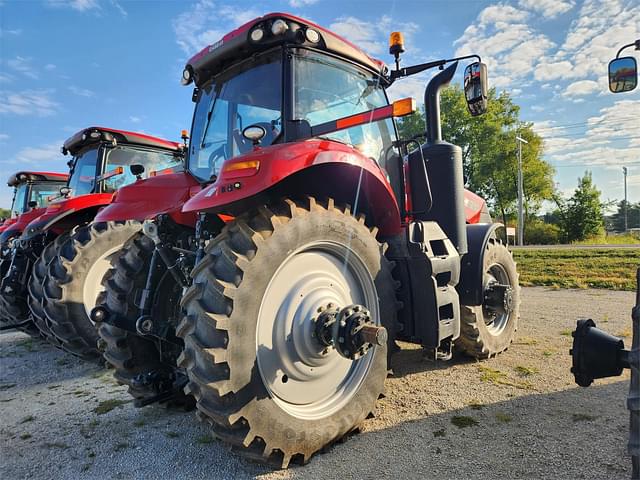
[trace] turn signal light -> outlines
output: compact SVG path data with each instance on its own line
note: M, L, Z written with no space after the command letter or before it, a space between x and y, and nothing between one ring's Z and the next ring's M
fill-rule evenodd
M395 101L392 105L393 115L395 117L400 117L405 116L411 114L415 112L417 108L415 99L409 97L407 98Z
M223 173L240 170L245 170L252 169L257 171L260 165L260 161L256 160L247 161L235 162L225 164L222 170Z

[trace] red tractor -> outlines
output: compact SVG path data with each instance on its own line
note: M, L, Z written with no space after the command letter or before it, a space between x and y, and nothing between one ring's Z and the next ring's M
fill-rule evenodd
M101 288L100 281L109 266L109 259L129 237L141 227L130 222L110 223L99 229L86 227L98 211L111 202L115 191L122 186L136 181L144 175L152 175L174 168L182 168L183 145L142 134L99 127L89 127L78 132L64 143L61 153L73 155L68 163L70 170L68 184L60 190L62 198L52 203L26 226L21 236L13 241L6 273L2 280L2 301L12 309L14 321L25 322L31 317L42 335L54 344L86 359L97 360L102 358L96 347L97 334L84 309L85 304L90 308ZM105 252L100 246L109 238L109 246L120 245Z
M383 387L396 339L421 345L437 359L450 359L454 346L476 358L486 358L506 350L513 338L519 315L518 275L511 255L496 235L502 225L492 223L484 200L464 190L461 149L440 139L439 91L452 80L459 59L477 58L465 71L465 94L472 116L485 112L487 99L487 69L475 55L400 68L399 55L404 50L400 33L393 33L390 51L397 59L393 72L347 41L310 21L276 12L251 21L195 55L184 68L182 82L193 85L195 107L186 169L174 193L168 193L169 176L143 181L120 190L114 203L100 213L99 220L144 219L143 231L128 242L114 268L106 275L106 299L91 312L106 343L105 356L143 404L171 396L181 384L194 397L201 418L209 422L216 434L245 456L285 467L292 461L306 462L313 454L357 428L374 408ZM398 79L435 67L442 69L426 87L427 143L398 138L394 118L416 111L412 98L389 103L385 90ZM179 351L177 370L171 363Z
M22 232L28 223L42 214L50 202L59 197L61 188L65 186L69 175L61 173L21 171L11 176L8 181L8 186L14 188L14 194L11 209L11 216L0 225L0 281L5 275L9 267L10 259L11 244ZM20 317L20 312L14 311L13 304L2 301L3 297L0 297L0 321L2 327L15 328L15 320L22 324L21 328L29 329L30 325L28 319Z

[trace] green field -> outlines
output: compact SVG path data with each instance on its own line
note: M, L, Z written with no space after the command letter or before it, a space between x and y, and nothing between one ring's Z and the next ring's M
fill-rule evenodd
M640 263L640 249L614 249L559 249L517 250L513 252L520 274L520 285L525 286L550 286L558 288L594 288L635 291L635 273Z

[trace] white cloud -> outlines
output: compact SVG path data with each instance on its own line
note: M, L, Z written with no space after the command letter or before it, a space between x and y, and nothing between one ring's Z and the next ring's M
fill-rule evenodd
M387 36L395 23L389 15L384 15L375 22L366 21L352 16L345 16L337 18L334 22L329 25L328 29L349 41L366 52L373 55L379 55L387 51ZM405 22L402 27L405 40L418 30L418 26L412 22Z
M88 89L81 88L74 85L72 85L68 87L69 91L76 95L89 98L94 96L95 94L94 92Z
M576 129L553 127L538 131L545 139L545 152L551 162L561 162L566 165L573 163L580 165L612 165L618 167L625 164L636 162L640 155L640 145L637 124L637 120L640 116L640 100L621 100L616 102L612 106L601 108L598 115L588 118L585 127L576 124Z
M129 121L133 123L139 123L143 120L140 117L136 116L129 116Z
M17 152L14 158L4 163L24 164L41 166L49 162L60 162L60 148L63 143L63 139L58 141L36 147L26 147Z
M188 10L180 14L173 20L172 24L176 37L176 42L187 55L192 55L220 39L231 30L261 15L260 11L253 9L242 9L238 7L224 6L217 6L212 0L200 0Z
M54 64L46 64L44 67L45 70L50 71L51 71L57 68L58 67Z
M551 19L569 11L575 6L575 0L520 0L519 5L523 8L530 10L542 15L543 17Z
M563 44L554 54L541 58L536 68L535 78L540 81L546 81L556 79L584 79L596 77L601 77L606 70L606 66L625 39L637 39L638 27L638 18L640 18L640 5L629 2L625 5L619 0L587 0L583 5L577 17L572 23Z
M127 17L128 15L128 13L117 0L111 0L111 4L123 17Z
M3 142L9 139L11 137L8 134L0 133L0 142Z
M26 90L19 92L0 91L0 114L33 115L42 117L56 114L59 104L50 98L51 90Z
M46 4L52 7L57 8L69 8L80 12L84 12L94 10L100 10L101 8L98 0L46 0Z
M22 33L22 29L6 29L0 28L0 38L6 37L9 36L16 36L21 34Z
M6 61L9 68L23 75L32 79L38 79L38 75L35 69L31 64L31 58L17 56L14 58Z
M601 86L597 82L590 80L580 80L569 85L562 95L566 97L571 97L582 96L592 94L601 91Z
M318 2L318 0L289 0L289 2L288 2L291 7L298 8L314 4Z
M477 18L454 43L457 47L456 56L462 56L476 53L480 55L488 66L490 74L490 84L499 88L518 85L535 70L535 64L539 58L544 56L556 46L547 36L535 30L526 23L530 16L529 12L514 7L510 5L500 4L487 7L481 11Z

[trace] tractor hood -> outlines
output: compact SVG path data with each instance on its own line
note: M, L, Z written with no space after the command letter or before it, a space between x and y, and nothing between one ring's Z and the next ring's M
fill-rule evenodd
M193 227L196 222L196 213L181 213L182 207L189 198L201 190L201 186L195 178L187 172L160 175L137 181L132 184L121 187L114 196L114 201L107 207L101 210L96 217L94 221L106 221L143 220L152 218L160 214L169 214L176 223Z
M207 211L213 213L236 215L246 207L242 201L253 198L288 179L294 184L287 190L300 189L294 193L315 192L327 188L326 196L334 196L331 192L342 191L352 205L359 194L361 201L366 201L368 206L375 207L370 213L383 234L394 234L400 232L400 219L399 208L387 176L376 162L349 145L329 140L316 138L298 142L278 144L256 149L246 154L235 157L225 162L215 183L206 187L184 205L183 212Z
M476 194L466 189L464 191L464 205L466 221L470 224L481 223L491 223L491 219L484 199Z
M73 214L85 211L99 208L110 203L113 197L113 193L104 193L100 194L88 194L75 197L61 199L48 205L41 215L31 221L25 228L23 240L27 240L33 236L44 233L55 224L61 220Z
M31 222L39 217L45 212L45 208L38 208L25 212L14 219L9 219L1 226L0 240L0 244L4 245L10 238L20 235Z

